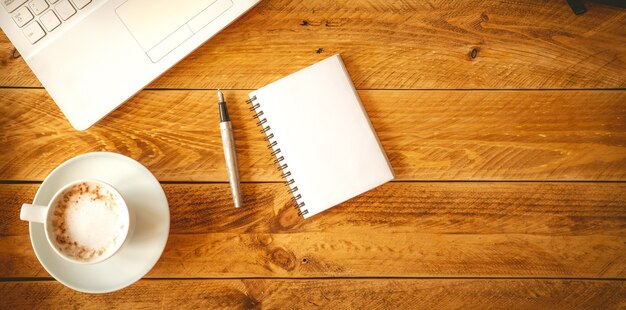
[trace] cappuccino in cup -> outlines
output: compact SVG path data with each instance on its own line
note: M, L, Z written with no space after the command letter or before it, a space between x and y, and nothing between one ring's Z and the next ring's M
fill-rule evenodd
M100 181L92 180L82 180L73 182L63 187L56 193L47 206L23 204L20 215L22 220L43 223L45 227L46 237L50 245L58 255L72 262L88 264L100 262L110 257L120 249L127 239L132 224L131 215L127 206L121 195L110 185Z
M127 220L122 202L119 196L100 184L91 182L81 182L66 189L56 200L48 228L57 249L65 255L77 260L88 262L111 254L123 240L126 229Z

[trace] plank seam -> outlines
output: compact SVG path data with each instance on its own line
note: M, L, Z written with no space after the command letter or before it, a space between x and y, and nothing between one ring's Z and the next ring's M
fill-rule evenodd
M357 90L364 91L491 91L495 92L502 91L523 91L521 92L530 91L626 91L626 88L617 87L615 88L405 88L407 89L399 88L357 88ZM160 88L145 88L142 90L157 91L216 91L218 88ZM0 89L36 90L44 90L44 87L24 86L0 86ZM221 88L222 90L229 91L251 91L258 90L255 88L235 88L231 89Z
M478 280L482 281L489 280L496 280L500 281L515 280L525 281L534 280L559 281L614 281L621 282L626 281L626 278L605 278L583 277L409 277L387 276L368 276L366 277L227 277L219 278L199 277L181 278L177 277L171 278L143 278L140 280L159 281L182 281L205 280L210 281L233 280L297 280L301 281L312 280L443 280L465 280L469 281ZM0 278L0 283L7 282L42 282L57 281L53 278L35 278L26 277L22 278Z
M392 180L391 183L589 183L594 184L598 183L615 184L621 184L626 183L626 180ZM177 184L183 185L222 184L229 184L229 181L158 181L162 184L166 185ZM44 181L38 180L0 180L0 185L12 185L10 184L25 185L32 184L39 185ZM241 181L242 184L284 184L284 181Z

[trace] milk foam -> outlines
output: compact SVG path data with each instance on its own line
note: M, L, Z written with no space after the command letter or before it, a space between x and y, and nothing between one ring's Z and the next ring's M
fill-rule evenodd
M123 242L122 238L124 233L127 219L118 197L107 189L98 184L90 183L80 183L67 190L59 197L52 220L52 232L56 239L57 247L61 252L75 259L86 261L94 260L101 256L106 256L116 249L118 242Z

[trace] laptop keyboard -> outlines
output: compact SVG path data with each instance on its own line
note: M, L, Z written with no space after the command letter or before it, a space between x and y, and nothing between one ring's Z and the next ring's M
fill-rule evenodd
M41 40L46 34L55 30L64 22L71 18L93 1L91 0L4 0L0 0L3 6L11 15L13 20L18 27L22 28L23 33L32 44L34 44Z

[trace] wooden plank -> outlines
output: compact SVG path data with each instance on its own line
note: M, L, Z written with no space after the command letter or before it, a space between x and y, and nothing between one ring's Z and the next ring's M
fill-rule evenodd
M399 180L624 180L626 172L626 91L370 91L359 92L368 113ZM113 151L135 158L150 169L162 181L227 181L216 108L215 91L144 91L87 132L74 131L43 90L0 89L0 180L41 180L53 169L67 159L90 151ZM246 105L247 91L225 91L234 125L241 177L245 181L279 181L279 174Z
M150 87L167 88L257 88L333 54L341 53L357 87L362 89L497 88L609 88L626 87L626 11L599 5L590 5L589 12L577 17L564 1L529 0L525 1L456 0L410 1L386 1L364 0L333 2L318 0L305 1L274 0L262 2L243 17L197 50L153 83ZM0 86L41 86L21 58L15 59L12 46L4 35L0 35Z
M626 274L626 183L558 183L453 182L447 183L396 182L387 184L305 221L298 218L288 202L289 197L281 184L244 184L245 209L233 209L228 184L164 184L171 208L171 234L163 256L148 276L156 278L211 277L378 277L383 276L406 277L553 277L576 278L623 278ZM37 185L0 184L0 236L0 277L48 277L36 259L30 244L26 223L18 220L19 203L30 200Z
M0 300L0 307L10 309L35 308L55 308L62 304L84 309L121 308L164 308L168 309L187 308L224 308L305 309L322 307L326 309L385 309L389 308L400 309L453 309L460 308L483 309L621 309L626 306L626 285L624 281L537 280L436 279L328 279L324 280L235 279L231 280L142 280L128 288L110 294L88 295L73 291L56 282L0 282L0 294L11 297Z

